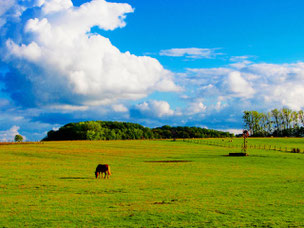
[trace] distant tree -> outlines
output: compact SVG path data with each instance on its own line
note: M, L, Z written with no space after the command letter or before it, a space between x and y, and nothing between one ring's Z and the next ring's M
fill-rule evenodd
M95 138L95 131L91 130L88 130L86 133L86 138L89 140L94 140Z
M304 111L302 110L298 111L294 111L287 108L283 108L279 110L278 109L274 109L267 113L260 113L256 111L243 111L243 119L244 125L250 132L252 136L273 136L280 137L285 136L292 137L290 136L297 137L304 137Z
M243 119L245 127L246 128L249 130L250 134L251 135L260 134L261 131L261 127L260 122L262 118L262 114L257 112L258 111L244 111L243 114Z
M263 137L267 136L268 132L267 131L269 127L268 124L269 126L269 117L267 113L259 113L260 119L260 123L259 136L265 136Z
M266 135L267 136L271 135L273 131L273 125L274 121L272 119L272 113L270 112L266 113L265 112L266 123L264 131L265 131Z
M22 142L23 141L23 137L19 134L14 136L16 137L14 138L15 142Z
M298 129L299 125L299 115L297 111L292 111L291 115L292 123L292 128L297 129Z
M303 110L299 110L298 113L298 117L301 124L304 125L304 114Z
M284 108L280 111L282 111L282 115L284 124L284 128L285 130L289 130L291 126L292 118L291 119L292 110L287 108Z
M271 113L274 120L273 121L274 125L274 129L276 132L276 134L278 134L280 130L281 127L280 122L281 124L280 111L279 113L278 109L274 109L270 111L272 112Z
M86 122L71 123L67 124L60 128L56 131L52 130L48 132L47 137L43 139L44 141L61 140L117 140L124 139L122 140L131 139L159 139L182 138L190 138L213 137L229 137L233 136L230 133L195 127L172 127L168 125L161 127L152 129L142 126L138 124L123 122L99 121L84 121Z

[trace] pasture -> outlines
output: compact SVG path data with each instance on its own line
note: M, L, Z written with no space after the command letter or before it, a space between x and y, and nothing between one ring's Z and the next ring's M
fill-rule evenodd
M40 144L0 145L0 227L160 227L223 227L304 227L304 154L299 154L259 149L249 149L249 157L228 157L229 152L240 151L238 149L191 143L180 141L85 141L63 142L47 142ZM304 150L304 139L249 139L249 143L269 143L292 147L296 145ZM95 179L94 172L98 163L110 164L112 175L110 179Z

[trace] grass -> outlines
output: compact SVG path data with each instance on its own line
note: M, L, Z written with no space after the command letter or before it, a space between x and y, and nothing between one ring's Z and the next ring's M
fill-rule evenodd
M23 226L38 227L180 227L254 227L304 227L304 155L267 150L249 149L249 157L229 157L225 155L238 149L220 147L176 141L95 141L91 142L78 141L74 142L48 142L41 144L0 145L0 227L19 227ZM251 139L256 143L275 143L292 147L296 145L303 148L304 139ZM113 174L110 180L95 179L94 172L98 163L109 163Z

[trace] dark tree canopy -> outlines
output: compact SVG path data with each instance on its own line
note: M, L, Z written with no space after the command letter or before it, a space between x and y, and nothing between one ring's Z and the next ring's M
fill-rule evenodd
M15 139L14 137L15 142L22 142L23 140L23 136L22 136L19 134L15 135Z
M225 132L196 127L173 127L166 125L162 127L151 129L143 126L139 124L123 122L101 121L85 121L87 122L70 123L65 125L56 131L52 130L48 132L47 136L42 141L70 140L116 140L139 139L162 139L185 138L208 138L229 137L233 136L231 133Z

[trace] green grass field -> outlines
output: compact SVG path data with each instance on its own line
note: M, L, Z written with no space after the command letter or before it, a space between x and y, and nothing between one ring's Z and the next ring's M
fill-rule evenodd
M299 154L257 149L249 149L249 157L228 157L229 152L239 152L240 149L228 148L176 141L94 141L90 142L77 141L73 142L47 142L40 144L0 145L0 227L169 227L289 227L304 227L304 154ZM304 139L250 139L249 143L268 143L292 147L296 145L304 150ZM111 167L112 175L109 180L95 179L94 172L98 163L108 163ZM185 161L183 162L167 162L169 161Z

